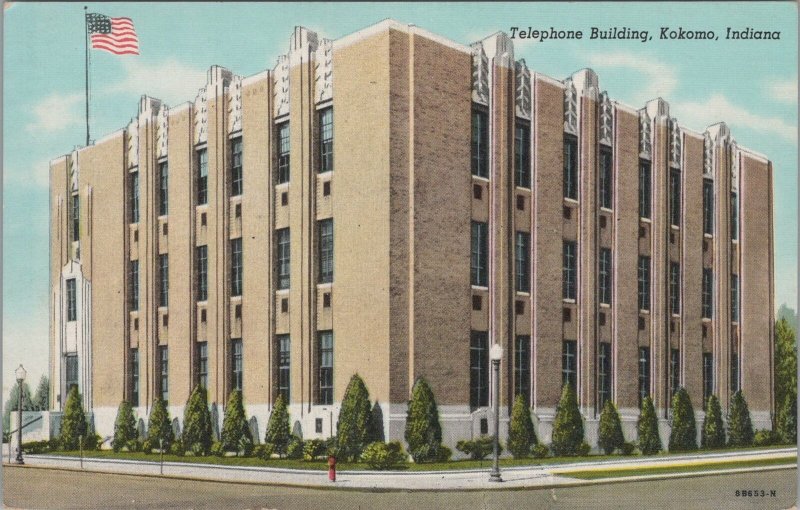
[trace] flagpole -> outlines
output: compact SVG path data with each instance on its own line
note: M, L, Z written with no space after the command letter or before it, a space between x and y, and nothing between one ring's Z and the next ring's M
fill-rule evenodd
M87 6L84 6L85 36L85 95L86 117L86 146L89 146L90 139L89 116L89 85L88 62L88 31L87 10Z

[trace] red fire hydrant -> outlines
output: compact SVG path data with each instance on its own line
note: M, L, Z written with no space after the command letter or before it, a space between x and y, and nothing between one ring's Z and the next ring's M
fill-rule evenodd
M332 455L329 455L328 458L329 475L329 479L332 483L336 481L336 457Z

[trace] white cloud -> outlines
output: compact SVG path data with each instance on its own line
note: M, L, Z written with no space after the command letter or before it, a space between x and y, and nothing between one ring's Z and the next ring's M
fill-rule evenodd
M33 133L37 132L39 133L44 132L49 133L61 131L79 123L81 119L81 113L79 107L84 96L80 93L63 94L59 93L55 93L46 97L34 105L32 109L32 119L26 126L27 131Z
M715 93L706 101L699 101L677 102L671 103L671 114L679 119L682 124L697 130L701 130L705 127L718 122L723 121L730 126L758 131L776 136L794 144L797 144L797 127L781 118L761 115L752 112L742 107L732 104L723 94Z
M768 91L772 98L781 102L792 104L797 104L797 97L798 93L797 78L793 80L780 80L770 83L768 87Z
M668 98L675 89L678 83L677 75L673 67L652 59L646 59L641 56L626 52L616 52L612 53L596 53L589 56L588 61L588 66L595 69L610 68L617 68L630 69L644 75L647 81L638 88L637 97L633 98L635 104L641 104L657 97Z
M125 77L120 81L104 88L99 92L108 93L125 93L137 95L145 94L159 99L169 104L177 104L187 101L193 101L199 88L203 87L206 82L206 70L191 66L173 59L151 64L134 59L124 61Z

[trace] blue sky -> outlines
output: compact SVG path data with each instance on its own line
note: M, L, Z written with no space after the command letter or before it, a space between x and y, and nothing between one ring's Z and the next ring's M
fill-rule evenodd
M565 30L622 27L651 31L652 42L591 40L534 42L515 39L516 58L524 58L531 69L562 80L580 68L591 67L599 74L601 89L607 90L612 98L638 108L647 100L661 95L671 104L671 113L684 126L699 131L721 119L727 122L739 144L770 156L775 167L775 302L796 308L797 252L797 9L795 3L510 3L389 4L121 3L89 4L89 12L132 17L140 39L141 56L118 56L92 51L92 139L125 126L137 110L139 96L146 93L173 104L194 99L209 66L218 63L245 77L274 66L277 56L286 52L293 27L300 24L334 40L388 17L414 24L464 44L514 26ZM48 365L48 161L84 143L84 75L83 4L6 4L3 83L3 395L13 380L13 370L21 361L28 369L33 388ZM713 30L721 36L719 41L658 41L661 27ZM780 41L725 41L726 27L781 31Z

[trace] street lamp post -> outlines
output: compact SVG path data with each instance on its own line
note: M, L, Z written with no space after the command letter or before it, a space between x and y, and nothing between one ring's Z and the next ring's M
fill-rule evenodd
M493 465L489 481L492 482L502 482L499 466L499 435L500 383L500 363L503 353L503 348L499 343L494 343L490 350L490 357L493 369L493 385L494 429L493 454Z
M26 375L26 371L22 365L20 364L18 368L16 369L15 374L18 385L18 426L17 430L18 434L18 444L16 460L16 464L24 464L22 448L22 410L23 396L22 383L24 382Z

